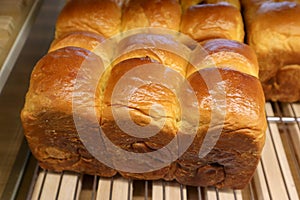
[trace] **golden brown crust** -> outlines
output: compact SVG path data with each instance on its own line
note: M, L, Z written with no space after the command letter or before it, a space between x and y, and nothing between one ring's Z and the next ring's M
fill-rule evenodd
M300 86L299 88L300 82L300 65L287 65L278 70L277 75L265 82L262 82L263 89L267 100L275 101L290 102L294 102L299 101L300 97Z
M155 27L171 29L177 31L179 30L179 28L181 17L181 9L179 3L175 0L131 0L128 5L124 7L123 11L122 20L122 32L136 28L151 27Z
M259 161L265 138L266 123L264 111L264 97L260 83L255 77L244 74L240 72L228 69L217 69L207 68L194 73L187 78L193 88L198 99L199 107L200 119L198 132L193 144L178 161L179 167L175 175L177 180L182 183L187 183L191 185L215 185L218 187L235 188L239 189L245 187L248 182L251 178ZM216 144L206 157L200 158L198 153L204 139L207 134L213 134L213 132L221 124L216 124L210 125L212 113L212 100L208 91L206 81L201 77L212 77L216 73L220 73L222 80L216 80L216 84L220 84L224 86L226 92L225 101L226 99L225 117L221 134ZM210 132L207 133L209 125L213 127ZM188 174L194 174L191 176L185 176Z
M132 35L123 39L118 43L115 56L114 55L115 61L114 59L113 66L124 60L132 58L136 58L149 57L154 60L156 60L162 64L178 72L184 77L186 76L186 69L188 62L190 51L188 47L172 38L172 36L164 35L150 34L144 33L146 34L140 34Z
M107 83L107 87L105 91L103 100L104 106L101 121L101 127L109 133L108 137L113 141L119 145L122 146L130 140L120 139L127 136L124 132L124 136L120 137L116 134L113 133L111 128L116 126L109 124L111 123L115 124L115 120L110 107L128 107L124 113L119 112L120 117L124 115L124 120L129 120L125 118L125 112L130 112L131 119L137 124L143 126L148 124L152 118L158 119L164 117L166 120L164 128L161 130L162 134L154 137L155 142L151 142L151 138L147 138L145 141L138 138L130 137L132 143L140 141L146 142L152 149L156 149L165 145L175 135L177 130L176 125L176 121L179 117L179 106L175 96L170 89L158 84L150 83L146 80L140 84L142 85L128 97L127 90L121 90L125 93L117 95L125 99L115 99L118 103L113 104L112 99L112 94L118 82L126 73L139 67L148 64L149 66L157 64L159 63L148 58L133 58L121 62L113 67ZM126 86L128 88L133 85L135 87L139 81L144 81L142 80L136 80L136 77L131 77ZM151 106L156 103L163 106L164 112L160 107L156 112L150 113ZM166 68L165 75L167 77L174 74ZM115 132L121 132L116 130ZM107 126L112 126L108 128Z
M57 20L56 24L56 28L55 37L57 38L67 33L75 31L87 31L96 33L101 34L106 37L110 37L114 35L119 33L120 29L121 21L121 9L114 1L108 0L72 0L67 3L61 12Z
M294 65L298 65L300 62L300 21L298 20L300 17L300 4L293 1L276 2L268 1L244 1L243 4L245 8L245 17L247 32L247 42L255 51L257 55L260 68L259 76L265 88L267 100L282 101L296 101L300 100L299 95L300 85L296 86L293 81L289 81L281 75L285 74L288 77L295 77L299 69L295 68L287 70L284 70L285 66ZM292 79L300 79L300 77ZM286 79L283 83L283 79Z
M105 41L106 38L102 35L91 32L83 31L77 31L75 32L71 32L61 36L53 41L48 51L49 52L55 51L55 50L69 46L78 47L86 49L90 51L94 51L96 47L98 47L101 43Z
M188 9L189 7L199 4L213 4L224 3L228 3L228 4L233 6L240 10L240 1L238 0L180 0L181 5L184 11Z
M104 63L109 64L111 59L113 55L115 44L114 40L109 40L107 39L103 36L99 34L91 32L83 31L78 31L74 32L68 33L56 39L52 42L48 52L50 52L66 47L79 47L90 51L101 57Z
M113 176L117 172L113 169L107 167L89 154L78 136L73 117L72 101L75 81L76 81L77 74L84 61L88 60L93 62L97 65L101 62L98 57L87 50L73 47L67 47L50 53L43 57L36 65L31 76L30 87L26 97L26 101L21 114L22 121L26 138L33 154L39 161L40 165L45 168L57 171L66 170L96 174L103 176ZM86 132L93 131L90 120L92 114L86 110L81 114L86 126ZM85 106L90 104L90 100L94 98L94 94L89 91L84 91L80 99L81 104ZM96 98L95 106L100 108L100 101Z
M104 107L102 112L101 127L104 133L114 144L125 150L139 153L144 152L151 152L167 145L175 136L178 130L176 123L179 118L179 106L176 97L172 91L160 84L152 83L136 76L130 76L127 85L123 85L123 89L117 92L117 97L113 99L112 95L118 83L127 73L140 67L148 64L149 66L159 64L149 58L133 58L121 62L113 67L109 78L103 100ZM164 122L158 133L153 136L145 138L132 136L123 129L119 127L116 121L120 124L124 124L127 128L128 121L132 121L136 124L142 127L149 124L151 120L151 129L155 130L158 127L160 127L161 122ZM144 178L150 180L165 178L173 180L172 174L170 174L171 164L170 165L158 170L147 173L139 174L135 173L121 172L122 175L133 178L139 179ZM164 77L172 80L174 74L165 68L164 73ZM134 87L136 89L129 97L126 88ZM118 109L118 118L114 115L112 109ZM151 106L154 104L163 106L155 108ZM163 76L158 72L152 72L158 76ZM126 113L130 113L130 118L126 118ZM136 88L139 83L140 87ZM148 166L152 166L150 162Z
M191 7L184 13L182 17L182 21L180 29L181 32L188 35L194 39L194 40L201 41L209 39L220 38L235 40L243 42L244 37L243 22L242 17L240 11L236 8L227 4L203 4L197 5Z
M187 75L191 74L198 69L210 67L228 68L248 74L258 78L258 64L256 56L253 50L247 45L236 41L223 39L213 39L211 40L207 40L201 43L200 43L202 48L200 52L204 55L200 57L196 50L192 55L190 63L187 69Z

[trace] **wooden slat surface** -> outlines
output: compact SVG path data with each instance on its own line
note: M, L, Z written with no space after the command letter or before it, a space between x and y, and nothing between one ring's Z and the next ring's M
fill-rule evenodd
M185 200L187 199L187 195L185 186L181 186L183 187L181 188L180 184L173 182L165 182L165 200Z
M222 200L235 200L235 196L233 190L225 189L221 189L223 190L218 190L219 195L219 199Z
M56 173L51 172L47 172L45 176L45 179L41 181L44 181L44 183L41 182L41 184L40 189L41 187L43 188L39 191L36 192L39 194L35 195L38 197L36 199L46 200L49 199L56 199L57 192L59 188L59 186L61 175Z
M264 171L261 162L258 165L257 169L255 173L252 181L255 188L257 194L256 194L258 199L261 200L269 200L270 198L270 196L268 188L267 181L266 182Z
M152 198L156 200L163 200L163 185L162 181L153 181L152 186Z
M236 190L232 191L234 192L235 199L238 200L242 200L243 199L242 192L241 190Z
M74 199L77 197L79 197L78 192L79 192L81 187L81 183L79 175L78 175L74 173L71 173L65 172L62 177L61 184L58 197L58 200L73 199Z
M270 136L270 132L268 128L266 136L266 141L264 149L262 155L262 161L264 173L266 175L266 179L269 187L268 188L270 192L271 198L286 199L288 199L288 196L286 190L284 181L282 176L281 173L280 167L277 159L275 150L272 142Z
M278 197L278 199L282 199L285 195L281 193L281 197L277 195L281 192L284 192L286 188L288 194L288 198L294 199L298 198L298 196L296 188L288 162L284 149L280 136L279 130L278 129L278 125L275 123L269 123L269 129L270 133L267 132L267 135L272 137L273 141L274 149L276 153L277 158L275 158L279 163L278 168L282 169L281 170L281 173L272 174L271 173L269 178L271 179L269 182L271 194L273 193L275 195L272 195L274 199ZM266 103L266 111L268 116L273 116L274 114L270 103ZM285 186L284 190L280 190L282 186L280 185L280 188L275 186L279 186L276 182L276 180L281 184L281 177L280 179L281 174L282 173L282 178L284 181ZM269 168L266 173L272 172L270 168L274 169L275 167L272 166L272 162L265 166ZM267 160L270 161L268 157L271 155L269 153L267 157L264 161L266 164ZM272 176L275 176L277 179L274 181ZM266 150L264 153L268 153Z
M218 195L217 190L213 187L207 187L209 188L205 188L205 195L207 200L216 200L218 199Z
M102 178L102 176L99 180L98 184L97 195L96 199L99 200L106 200L110 199L111 187L112 184L111 183L112 179L110 178Z
M41 172L40 172L35 183L34 190L33 189L32 199L34 200L38 199L40 191L44 190L43 189L42 187L46 174L46 173L47 172L43 171Z
M297 125L297 123L290 124L288 127L288 128L290 132L291 141L295 150L295 155L300 162L300 132L299 127L300 129L300 125L299 121ZM283 107L285 114L288 115L295 117L300 117L300 104L294 104L292 105L288 104L288 105Z
M295 184L299 195L300 191L300 122L296 123L297 122L294 123L284 124L283 131L285 142L285 147L289 161L292 173L294 177ZM300 115L300 105L299 103L297 104L285 104L281 107L283 107L283 112L285 116L298 117L299 119Z
M132 185L128 180L121 177L117 177L119 178L114 178L113 182L112 195L112 200L131 200L127 197L131 195L132 193ZM130 193L129 191L129 186L131 189ZM131 184L131 186L128 185Z

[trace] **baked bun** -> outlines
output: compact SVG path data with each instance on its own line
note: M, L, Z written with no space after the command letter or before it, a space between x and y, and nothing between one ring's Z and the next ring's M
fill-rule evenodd
M253 50L247 45L236 41L223 39L213 39L211 40L207 40L200 43L201 47L200 51L198 49L194 50L199 52L196 56L191 58L191 61L187 69L187 76L200 69L212 67L223 68L228 68L248 74L258 78L258 64L257 59ZM203 56L199 56L200 53Z
M75 32L71 32L64 35L59 38L55 39L51 44L49 49L48 52L51 52L61 48L68 47L66 46L80 47L86 49L90 51L94 51L97 47L99 47L101 43L105 41L107 39L103 36L92 32L82 31L79 31Z
M32 73L31 77L29 90L26 96L26 101L21 116L26 137L32 153L39 161L40 166L47 169L57 171L68 170L93 174L98 174L106 177L115 175L116 171L106 166L92 156L87 150L77 132L74 122L73 109L72 104L76 101L83 106L80 115L86 134L95 131L91 121L93 113L89 111L92 107L101 107L100 97L101 93L100 87L95 88L96 93L85 86L86 81L94 80L97 81L98 77L93 75L99 70L99 67L102 63L98 56L87 50L75 47L67 47L49 53L42 58L36 65ZM76 82L77 75L85 62L93 63L86 72L87 77L81 77L81 82ZM85 88L78 97L74 96L74 88L75 82L79 88L80 86ZM95 113L100 119L100 111ZM93 95L97 96L96 100ZM90 101L95 100L95 102Z
M61 12L57 20L56 24L56 28L55 37L57 38L67 33L78 31L87 31L97 33L106 37L110 37L114 35L119 33L120 29L121 21L121 9L114 1L108 0L72 0L67 3Z
M164 65L176 71L185 77L186 73L186 68L190 54L190 49L186 46L178 41L171 35L163 35L148 33L143 34L136 34L126 37L119 42L117 46L116 51L114 65L124 60L132 58L137 58L148 57L159 62Z
M104 104L101 121L101 128L108 138L116 145L124 150L132 152L141 153L152 152L166 146L176 135L178 130L177 123L180 117L180 107L175 94L167 87L162 84L164 78L169 82L178 86L176 89L179 90L180 80L173 74L177 73L168 68L162 66L159 70L156 66L161 63L146 57L144 58L130 58L119 63L112 68L110 76L107 83L107 87L104 94L103 102ZM173 178L170 168L175 163L170 162L167 166L150 172L139 173L125 172L120 172L123 176L140 179L154 180L164 178L171 181ZM145 134L145 129L155 132L153 136L146 137L142 134ZM143 163L142 160L140 164L136 163L135 165L140 167L146 165L151 166L151 163ZM153 81L153 77L160 80L160 82ZM136 131L134 126L138 129L143 129L144 131ZM139 136L131 136L135 131ZM114 162L118 162L119 159L117 155ZM131 158L126 158L129 163ZM119 83L125 78L126 81ZM169 152L176 155L176 152ZM115 114L112 113L115 109Z
M242 17L240 11L236 8L227 4L202 4L189 7L183 15L180 30L181 32L188 35L192 38L197 41L201 41L209 39L221 38L239 41L239 42L243 42L244 38L243 22Z
M250 180L255 170L260 158L265 139L266 124L264 106L265 101L262 89L259 81L257 77L257 71L258 67L254 52L247 45L234 41L222 39L203 41L201 53L204 49L207 54L199 55L198 48L193 52L191 63L195 64L200 63L196 70L188 70L187 79L193 89L198 101L198 105L200 115L198 131L193 143L189 148L177 161L177 169L175 173L176 179L181 183L192 185L201 185L206 186L213 185L220 187L240 189L245 187ZM214 65L207 65L205 56L212 58ZM197 61L197 57L204 58L204 63ZM252 108L249 113L249 108Z
M240 10L240 1L238 0L180 0L181 5L184 11L188 9L189 7L199 4L209 4L228 3L228 4L233 6Z
M266 126L264 107L265 100L260 83L258 79L245 73L230 69L222 68L205 68L195 72L187 78L197 97L198 101L200 117L198 131L193 143L184 154L177 162L177 168L175 175L178 182L185 184L197 186L198 185L206 186L213 185L220 187L239 189L243 188L249 183L258 164L264 143ZM207 151L204 150L204 155L200 157L201 149L206 147ZM208 84L220 86L218 87L208 88ZM224 96L219 96L223 90L219 88L224 88ZM215 90L217 95L213 96Z
M278 101L291 102L300 100L300 86L299 82L300 64L300 3L293 1L290 2L286 1L279 2L267 1L244 1L245 13L245 17L247 32L247 42L255 51L257 55L260 69L259 76L263 86L267 100Z
M179 30L179 28L181 17L181 9L179 3L175 0L130 0L128 5L124 7L122 17L122 32L136 28L151 27L155 27L171 29L177 31Z

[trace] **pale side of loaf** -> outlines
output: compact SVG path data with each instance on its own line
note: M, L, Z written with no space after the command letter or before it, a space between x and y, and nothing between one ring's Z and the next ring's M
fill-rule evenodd
M280 2L270 1L251 1L243 1L245 21L246 22L247 38L247 42L255 51L257 55L260 69L259 76L262 83L265 94L267 100L289 102L300 101L300 20L300 6L299 1L284 1Z
M258 163L264 142L266 125L264 110L264 99L261 86L257 78L253 74L258 67L253 52L245 45L237 45L236 41L216 40L210 40L203 44L209 55L217 54L223 51L229 58L226 64L217 69L222 78L215 84L223 85L226 90L226 112L224 124L219 140L210 152L204 158L199 158L199 150L207 131L212 111L209 106L211 102L206 84L201 75L210 76L216 68L203 68L196 66L197 70L188 76L163 63L163 59L150 58L145 55L143 50L124 58L114 65L104 79L105 83L100 81L96 91L95 107L99 120L99 124L109 139L120 148L133 152L151 152L165 146L173 137L177 135L182 113L176 97L172 91L161 85L153 83L145 82L132 76L126 88L140 81L144 84L129 97L127 101L119 101L113 105L111 99L115 84L129 71L145 64L163 64L166 68L162 74L154 71L159 77L163 74L164 78L172 83L179 83L175 87L175 91L180 94L182 88L174 73L188 80L196 94L200 114L199 125L195 139L187 151L176 160L161 169L143 173L134 173L117 171L126 177L153 180L160 179L171 180L176 179L179 183L196 186L209 186L213 185L222 188L232 188L239 189L245 187L251 178ZM90 52L81 48L71 47L66 47L49 53L38 62L32 74L31 81L24 108L21 115L26 138L33 153L43 168L59 171L68 170L109 177L117 172L98 161L86 150L76 132L73 121L72 96L76 75L85 58L94 59L98 62L96 57ZM161 119L165 120L164 127L155 135L148 138L136 138L125 133L117 126L111 108L119 106L123 108L120 112L118 121L127 124L124 112L128 111L133 121L140 126L146 125L151 121ZM81 115L83 123L86 123L86 132L93 131L93 126L89 126L91 114L83 112ZM235 65L242 57L251 63L247 71L241 64ZM158 108L149 113L152 103L160 104L164 109L164 113ZM216 56L212 58L218 63L223 63L224 57ZM232 54L226 54L226 52L233 52L239 55L232 59ZM87 98L94 94L87 92L83 96ZM91 105L82 98L82 105ZM187 68L187 62L178 67ZM212 129L218 128L219 124L213 124ZM189 123L187 118L183 123ZM96 69L91 68L91 72Z

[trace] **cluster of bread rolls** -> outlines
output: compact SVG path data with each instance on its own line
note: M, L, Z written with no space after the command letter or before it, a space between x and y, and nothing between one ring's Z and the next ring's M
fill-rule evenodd
M265 0L243 0L242 2L244 9L244 15L247 33L247 42L255 51L258 59L260 70L259 76L265 93L266 99L274 101L294 102L300 100L300 19L300 5L298 0L287 0L283 1Z
M245 44L241 43L244 34L238 1L220 1L157 0L143 1L83 0L72 0L66 4L57 21L55 38L48 52L36 65L32 73L29 88L21 115L25 135L32 152L42 168L58 171L67 170L108 177L120 172L121 176L137 179L155 180L159 179L176 180L180 183L195 186L216 186L220 188L244 188L251 178L257 166L264 143L266 124L264 109L264 96L258 77L258 65L254 51ZM183 42L176 40L175 34L148 32L129 35L109 42L109 48L105 47L108 39L126 31L144 27L158 27L184 33L193 38L195 43ZM136 160L132 157L120 156L122 151L143 155L155 155L163 150L164 154L150 159ZM118 150L110 152L107 140L101 137L96 146L91 145L98 137L99 126L106 137ZM144 138L144 131L135 131L138 136L128 135L133 126L138 130L157 130L156 134ZM184 151L180 151L180 141L192 139ZM134 167L127 171L118 164L125 161ZM174 139L178 140L179 149L167 148ZM99 79L99 66L107 66ZM167 163L158 168L154 167L154 163ZM142 166L151 169L141 173ZM99 159L92 152L98 153L104 160ZM89 88L88 81L97 83ZM92 63L82 70L85 62ZM201 155L203 146L207 151ZM111 161L109 166L104 159ZM121 84L125 78L127 84ZM76 122L81 125L79 131ZM189 88L183 87L186 82ZM196 49L195 44L202 47Z

